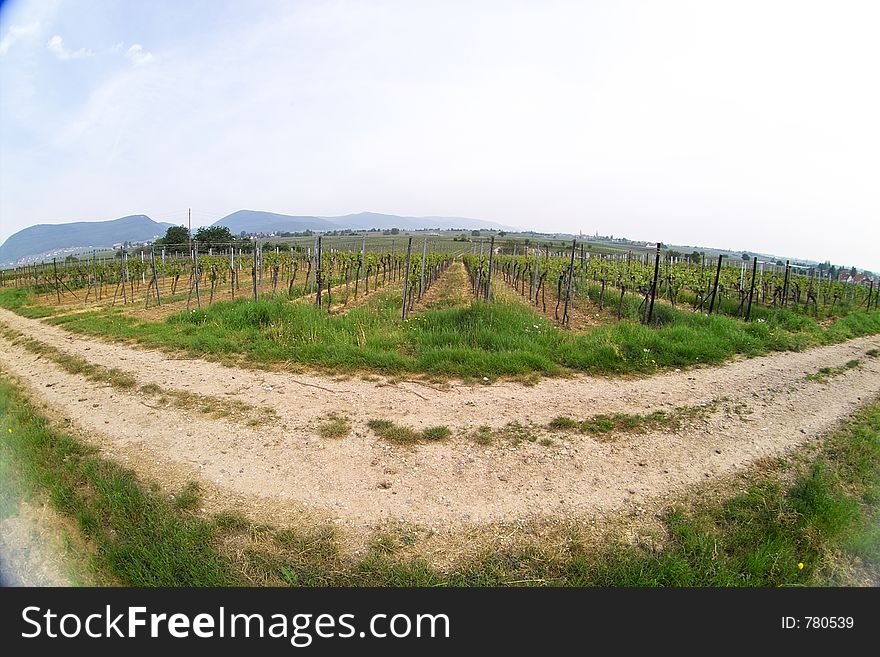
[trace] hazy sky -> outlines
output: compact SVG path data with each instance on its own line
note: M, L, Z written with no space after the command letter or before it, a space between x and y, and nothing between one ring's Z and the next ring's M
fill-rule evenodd
M336 215L365 210L400 214L472 216L529 228L621 235L640 239L772 252L880 270L880 2L743 1L395 2L12 0L0 9L0 240L32 223L109 219L140 212L162 221L184 222L190 206L196 226L243 208L298 214Z

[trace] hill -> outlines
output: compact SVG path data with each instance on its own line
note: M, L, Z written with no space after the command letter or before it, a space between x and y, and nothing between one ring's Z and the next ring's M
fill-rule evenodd
M286 215L252 210L240 210L216 221L213 225L227 226L234 235L241 232L254 233L301 232L306 230L327 231L350 229L357 230L398 228L404 230L412 230L436 228L446 229L451 228L508 230L518 230L490 221L459 217L442 217L438 216L412 217L366 212L354 214L327 217Z
M14 263L25 258L50 254L55 251L64 249L109 247L116 243L125 242L147 241L163 235L172 224L156 222L145 215L133 215L106 221L85 221L61 224L40 224L26 228L10 236L0 247L0 263Z

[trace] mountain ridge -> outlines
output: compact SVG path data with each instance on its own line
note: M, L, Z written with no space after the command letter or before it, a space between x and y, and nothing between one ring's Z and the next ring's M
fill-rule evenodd
M461 217L428 216L424 217L405 216L370 212L362 212L336 216L290 215L254 210L239 210L216 221L211 225L228 227L234 235L242 231L266 233L283 231L290 232L300 232L307 230L328 231L350 229L354 230L383 229L397 228L403 230L420 230L433 228L446 229L452 228L489 229L514 231L519 229L491 221Z
M144 213L103 221L82 221L54 224L35 224L10 235L0 246L0 264L9 265L36 259L53 257L77 250L93 248L107 248L122 242L145 242L163 236L168 228L178 224L154 221ZM417 217L367 212L325 217L310 215L288 215L258 210L238 210L210 224L227 226L233 234L252 233L302 232L308 230L319 232L397 228L403 230L419 230L435 228L485 229L514 231L519 229L486 220L439 216Z
M37 224L23 229L8 237L0 247L0 263L14 263L26 258L57 251L84 248L104 248L120 242L133 241L147 241L164 234L173 224L154 221L146 215L138 214L103 221L83 221L55 224Z

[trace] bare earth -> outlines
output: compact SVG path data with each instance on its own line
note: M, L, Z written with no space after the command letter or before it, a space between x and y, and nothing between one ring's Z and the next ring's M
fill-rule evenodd
M138 381L275 408L279 420L254 428L186 410L153 408L151 399L134 388L126 392L67 373L54 363L0 338L0 369L24 382L36 398L69 422L70 429L134 470L176 485L195 479L208 491L205 506L219 508L232 502L277 520L329 520L355 535L388 522L401 522L428 529L469 530L488 524L597 518L672 500L702 483L731 474L818 437L863 404L880 395L880 359L865 356L866 351L880 346L880 337L859 338L839 345L737 361L720 367L671 372L640 379L578 377L546 379L531 387L507 381L486 385L374 381L248 370L75 336L62 329L0 309L0 321L12 329L100 365L122 369ZM708 403L723 399L709 416L679 430L617 436L609 442L574 433L564 434L535 430L539 437L551 437L554 443L496 441L488 446L477 444L470 435L480 424L500 428L511 421L542 426L558 415L584 419L599 413L643 413ZM373 434L365 424L376 417L419 428L445 424L454 432L447 442L411 447L393 445ZM343 439L320 439L316 427L333 412L352 420L352 433ZM838 367L857 357L862 365L822 383L805 379L822 367Z
M67 586L84 585L89 583L80 564L70 555L62 538L70 533L65 522L50 506L20 499L17 504L16 512L0 520L0 580L4 586Z

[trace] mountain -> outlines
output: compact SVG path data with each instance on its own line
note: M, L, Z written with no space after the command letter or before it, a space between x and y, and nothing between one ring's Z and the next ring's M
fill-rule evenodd
M250 233L268 233L284 231L289 232L313 231L384 229L396 228L404 230L412 230L438 228L443 229L455 228L470 229L519 230L490 221L458 217L413 217L365 212L354 214L327 217L307 216L296 216L249 210L240 210L217 221L213 225L227 226L234 235L244 231Z
M0 247L0 263L13 263L25 258L42 255L47 255L56 250L65 249L110 247L114 244L129 241L147 241L163 235L174 224L156 222L145 215L132 215L113 220L86 222L85 221L61 224L40 224L26 228L10 236Z
M174 224L156 222L145 215L133 215L109 221L79 222L60 224L41 224L26 228L10 236L0 247L0 264L15 263L23 259L49 259L78 250L110 247L115 243L148 241L162 236ZM403 230L436 229L482 229L515 231L519 229L484 220L456 217L414 217L366 212L333 217L297 216L250 210L239 210L217 221L213 225L226 225L235 236L242 232L251 233L301 232L306 230L325 232L349 229L356 230L397 228Z
M366 212L325 218L339 228L364 229L374 228L383 229L397 228L407 230L429 229L433 228L446 229L481 229L514 231L519 229L485 220L457 217L430 216L424 217L401 216Z
M306 230L321 231L327 231L338 230L339 227L324 218L313 216L293 216L261 211L245 210L239 210L217 221L212 225L219 226L226 226L234 236L243 231L249 233L271 233L283 231L292 232L301 232Z

